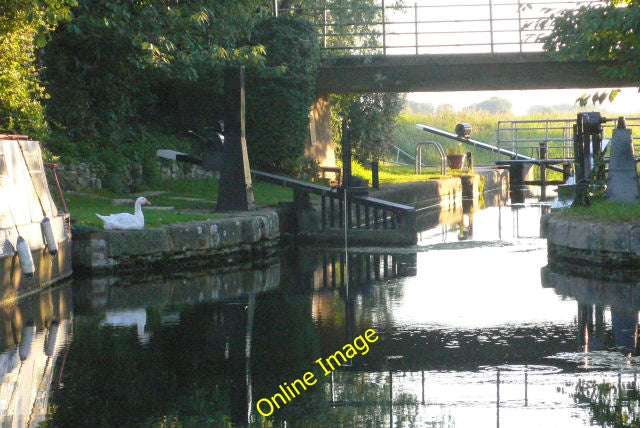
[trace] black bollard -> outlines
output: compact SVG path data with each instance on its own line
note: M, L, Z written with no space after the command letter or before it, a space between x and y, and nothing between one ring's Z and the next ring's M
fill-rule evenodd
M379 161L374 159L371 163L372 177L372 187L375 189L379 189Z

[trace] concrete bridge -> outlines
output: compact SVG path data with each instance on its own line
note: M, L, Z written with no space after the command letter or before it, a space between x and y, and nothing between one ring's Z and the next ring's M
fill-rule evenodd
M638 85L636 80L628 78L610 78L601 73L601 67L615 67L615 63L599 62L590 62L586 60L556 60L541 52L513 53L446 54L355 56L325 57L317 75L317 93L382 92L415 92L554 89L620 87Z
M335 165L332 149L328 93L465 91L591 88L636 86L638 82L627 78L612 78L602 73L602 68L616 67L612 62L590 62L585 59L557 60L545 53L540 38L551 31L537 24L563 9L574 9L583 5L602 4L594 0L535 0L524 3L519 0L451 0L444 4L418 1L413 5L402 7L391 5L392 0L379 0L378 6L358 9L321 7L304 9L287 9L278 12L306 18L317 28L323 47L329 54L323 59L317 75L317 100L312 108L311 143L308 154L315 157L323 165Z
M277 12L307 19L316 27L324 49L329 55L323 61L318 74L317 85L318 93L452 91L588 88L634 86L638 83L629 79L612 79L600 73L601 67L616 65L578 60L563 61L554 59L544 53L541 38L550 32L549 25L542 23L564 9L576 9L581 6L603 4L595 0L535 0L524 2L520 0L450 0L445 3L417 0L400 7L392 0L379 0L374 7L329 7L323 4L319 7L286 9Z

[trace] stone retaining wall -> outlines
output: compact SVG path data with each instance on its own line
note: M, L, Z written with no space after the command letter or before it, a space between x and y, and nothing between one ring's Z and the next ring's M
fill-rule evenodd
M172 225L141 230L102 230L95 228L73 229L73 270L97 273L143 270L148 268L161 269L171 269L178 264L182 266L204 265L208 267L221 266L232 263L236 264L271 257L279 241L280 234L278 215L272 211L245 213L234 213L234 217Z
M418 207L426 207L440 205L447 205L451 202L462 197L462 183L460 177L449 177L445 178L424 181L386 185L379 190L369 192L369 196L397 203Z
M62 187L64 191L98 190L102 188L102 177L104 172L86 163L81 162L76 164L58 164L56 171ZM215 172L207 171L197 165L188 164L162 159L158 159L157 161L161 179L168 179L201 178L214 176ZM139 181L142 176L142 165L138 164L125 169L123 180L124 182L134 184Z
M595 268L607 270L607 275L615 275L621 278L625 278L629 275L640 272L640 224L619 223L571 218L560 214L552 213L541 217L541 236L547 239L549 264L567 269L576 273L584 273L585 268Z

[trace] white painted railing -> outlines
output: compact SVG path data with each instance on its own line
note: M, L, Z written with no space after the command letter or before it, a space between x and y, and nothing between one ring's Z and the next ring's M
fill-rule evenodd
M398 7L389 0L381 0L377 6L370 8L327 7L284 9L277 10L279 15L288 14L309 19L319 32L323 48L339 55L408 54L484 53L505 52L533 52L543 50L539 38L550 31L538 29L537 23L542 19L548 18L564 9L575 9L581 6L600 4L590 0L586 1L538 0L533 2L506 0L473 0L431 1Z

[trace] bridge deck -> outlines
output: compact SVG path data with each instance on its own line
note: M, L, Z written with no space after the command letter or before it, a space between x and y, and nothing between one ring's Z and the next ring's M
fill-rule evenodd
M541 52L516 53L451 54L425 55L403 55L347 56L324 58L317 74L317 93L390 92L497 90L552 89L613 87L635 86L638 82L628 78L612 78L601 74L602 68L610 68L616 65L612 62L590 62L586 60L556 60Z

